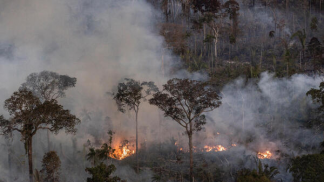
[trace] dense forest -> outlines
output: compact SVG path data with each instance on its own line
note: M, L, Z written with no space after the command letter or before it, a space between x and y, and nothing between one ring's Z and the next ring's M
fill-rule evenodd
M0 98L0 182L133 182L170 182L174 181L185 182L275 182L324 181L324 129L323 124L324 102L324 15L323 0L106 0L30 1L0 1Z

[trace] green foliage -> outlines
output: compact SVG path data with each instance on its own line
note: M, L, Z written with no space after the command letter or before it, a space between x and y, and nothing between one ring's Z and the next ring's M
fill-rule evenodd
M270 168L268 164L262 165L262 164L261 160L256 158L257 167L257 171L256 169L251 170L245 168L237 172L237 174L236 181L239 182L271 182L271 181L279 172L277 168L272 166Z
M100 149L96 149L92 147L89 148L89 152L86 156L86 159L92 163L95 167L98 161L106 160L110 159L110 156L114 154L112 153L116 150L111 147L112 143L112 140L114 132L110 130L108 133L109 137L109 144L105 143L103 143Z
M300 157L299 156L293 159L292 158L291 166L289 170L292 174L294 178L294 181L299 182L299 181L306 182L320 182L324 181L324 155L322 154L311 154L307 155L304 155Z
M101 162L99 165L91 168L87 168L85 170L92 176L91 178L87 178L87 182L116 182L120 180L120 178L116 176L112 177L111 176L111 175L116 169L115 165L112 164L108 166Z
M56 153L55 151L51 151L47 153L46 153L43 158L42 161L42 169L40 172L45 174L45 182L59 182L60 180L60 171L61 163L60 159Z
M202 60L202 55L198 56L195 56L197 55L190 53L192 52L187 51L182 57L186 62L187 69L189 72L193 72L200 71L204 70L208 68L208 64Z
M319 109L318 107L318 111L323 113L324 111L324 82L321 82L319 88L320 89L317 89L313 88L309 90L306 94L307 96L311 96L312 100L315 102L320 104Z
M92 161L90 162L95 166L98 160L99 160L98 155L98 149L96 149L91 147L90 149L89 147L89 152L86 156L86 158L88 161Z
M259 174L256 170L252 170L252 171L248 169L242 169L242 170L238 172L238 176L236 180L238 182L270 182L272 181L265 176L266 175Z

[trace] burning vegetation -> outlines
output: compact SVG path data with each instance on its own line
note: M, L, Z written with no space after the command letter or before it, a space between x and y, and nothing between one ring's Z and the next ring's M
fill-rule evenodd
M258 158L261 159L270 159L272 157L272 153L269 151L265 151L267 152L258 152Z
M123 140L117 148L116 147L113 153L108 156L110 157L118 160L122 160L136 153L135 152L135 151L131 149L131 147L128 140L124 140L124 142Z
M205 145L204 148L205 152L215 151L216 152L222 151L226 151L227 149L221 145L211 146Z

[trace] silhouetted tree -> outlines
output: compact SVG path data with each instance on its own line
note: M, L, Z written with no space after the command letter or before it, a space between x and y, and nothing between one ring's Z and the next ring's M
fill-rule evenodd
M193 179L193 145L192 141L193 133L202 129L202 126L206 123L206 119L203 113L212 111L213 110L220 106L221 102L220 101L221 97L211 88L205 83L200 81L185 79L181 79L175 78L170 80L165 84L163 86L163 90L153 94L153 98L149 100L150 104L155 105L159 108L164 112L165 117L170 117L184 128L189 140L190 164L190 181L194 180Z
M125 81L118 84L118 88L117 93L113 93L114 99L115 100L119 110L120 111L124 113L126 108L127 108L134 111L136 115L135 122L136 120L136 171L139 172L138 150L138 115L141 102L145 100L148 96L152 94L152 92L157 92L158 88L155 86L154 82L143 82L141 83L132 79L126 78Z
M92 163L94 167L95 165L96 167L96 162L99 160L98 155L98 149L96 149L91 147L89 148L89 152L86 156L86 159Z
M24 82L19 89L25 89L32 92L35 96L39 98L41 102L49 101L52 99L57 99L63 97L65 97L65 92L68 88L75 87L75 86L77 79L66 75L60 75L57 73L49 71L43 71L39 73L31 73L31 74L27 76L25 84ZM48 151L50 151L50 137L49 132L47 132L48 146Z
M2 117L0 119L0 127L3 134L7 136L11 136L14 131L19 132L25 145L26 152L28 155L29 170L29 174L30 182L33 182L33 178L32 141L33 136L38 132L36 131L43 129L48 130L56 134L62 129L64 128L67 133L76 133L75 125L79 124L80 120L75 116L71 114L69 110L64 110L62 106L58 104L56 100L53 99L49 101L41 102L40 99L33 95L29 90L22 89L17 92L14 92L12 96L8 99L5 102L4 108L8 111L11 117L7 120Z

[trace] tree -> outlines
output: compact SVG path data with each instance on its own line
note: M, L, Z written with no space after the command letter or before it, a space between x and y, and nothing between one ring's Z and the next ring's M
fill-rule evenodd
M96 162L98 161L98 149L92 148L93 147L89 148L89 152L86 156L86 158L89 162L90 160L93 165L94 166L96 166Z
M153 97L149 101L150 104L155 105L163 111L165 117L169 117L171 118L184 128L189 140L190 164L190 181L194 180L193 179L193 143L192 141L193 133L202 129L202 126L206 123L206 119L203 113L212 111L213 110L220 106L221 102L220 101L221 97L211 88L204 82L194 80L174 78L170 80L165 84L163 86L163 90L153 94Z
M306 181L319 182L324 181L324 155L322 154L308 154L310 155L306 155L295 157L297 158L292 159L291 164L291 168L290 166L289 170L292 174L294 178L294 181L298 182L301 181Z
M43 71L39 73L31 73L31 74L27 76L25 84L24 82L19 89L25 89L32 92L35 96L39 98L42 102L46 101L50 101L52 99L57 99L61 97L65 97L65 92L67 89L75 86L77 79L66 75L60 75L54 72L47 71Z
M118 84L118 89L117 93L113 93L114 99L115 100L119 110L120 111L124 113L126 108L127 108L134 111L136 115L136 120L135 118L136 124L136 163L137 163L136 167L136 171L139 172L138 150L138 115L141 102L146 100L147 97L153 93L151 92L157 92L159 89L155 86L154 82L143 82L141 83L132 79L126 78L125 77L125 82L126 83L122 82Z
M302 47L301 53L302 57L303 60L305 55L306 39L306 32L304 28L303 31L299 30L292 35L291 37L292 39L296 37L298 37L300 43Z
M234 39L234 41L232 40L230 40L230 43L235 42L236 36L237 36L238 22L238 18L240 6L239 3L234 0L228 0L228 1L224 3L224 7L227 14L229 14L229 19L232 20L232 32L230 38L231 36L233 40Z
M313 68L315 72L318 68L319 70L321 66L320 62L321 64L321 59L322 53L321 44L319 40L315 37L312 37L310 41L307 46L309 51L313 57Z
M49 101L52 99L56 99L60 98L65 97L65 92L67 89L75 86L77 79L66 75L60 75L54 72L47 71L43 71L39 73L31 73L31 74L27 76L25 84L24 82L19 89L25 89L30 91L43 102L45 101ZM48 146L48 151L50 151L50 137L49 132L47 132Z
M51 151L47 153L46 153L43 158L42 161L42 168L41 172L44 173L45 173L45 182L57 182L61 181L59 179L61 163L60 159L55 151Z
M64 128L66 133L76 133L75 125L79 124L80 120L74 115L70 114L70 110L64 110L62 106L58 104L56 100L53 99L49 101L41 102L40 99L35 96L29 91L25 89L22 89L14 93L10 98L5 101L4 107L9 113L11 117L7 120L2 117L0 119L0 126L2 133L6 136L11 136L14 131L20 132L23 143L24 141L26 152L28 154L29 174L30 182L33 182L33 174L32 145L33 137L37 132L39 130L44 129L57 134L60 130Z
M98 158L101 160L106 160L110 159L110 154L114 154L115 149L114 149L111 147L112 143L112 137L114 133L114 132L110 130L108 133L109 137L109 145L106 143L102 144L101 148L99 149L97 153L98 153Z
M120 180L120 178L116 176L112 177L109 176L116 170L116 169L115 165L112 164L108 166L101 162L99 165L91 168L86 168L85 170L93 176L91 178L87 178L87 182L116 182Z

